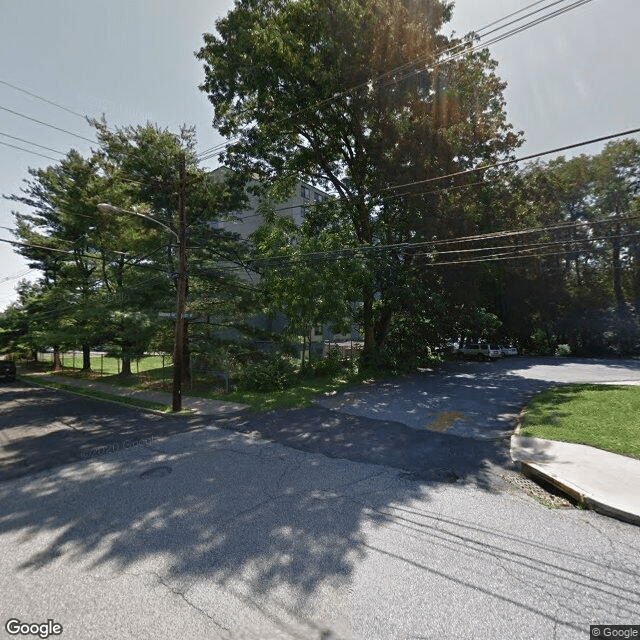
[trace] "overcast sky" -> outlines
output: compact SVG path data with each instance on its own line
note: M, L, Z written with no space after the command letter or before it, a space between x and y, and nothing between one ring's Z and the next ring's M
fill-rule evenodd
M104 113L110 125L138 124L150 121L175 131L183 123L196 126L200 151L221 142L211 126L212 111L205 95L197 87L203 78L202 66L192 54L202 45L202 33L213 30L215 20L232 8L231 0L0 0L0 80L21 87L84 115L99 116ZM509 83L505 94L509 118L516 129L525 131L526 143L519 154L528 154L640 126L640 61L637 30L640 23L640 0L596 0L490 47L494 58L499 61L498 74ZM72 147L87 155L92 144L69 134L93 138L92 131L82 119L0 83L0 106L65 129L68 133L48 128L0 109L0 142L21 146L57 159L60 155L5 136L19 137L65 154ZM457 0L449 30L467 33L530 4L533 0ZM29 167L45 167L53 161L0 144L0 194L18 193ZM0 311L16 298L15 285L28 269L7 243L0 243ZM0 226L13 227L11 211L22 207L3 199L0 203ZM589 154L600 151L602 144L584 148ZM0 227L0 238L12 239L10 232Z

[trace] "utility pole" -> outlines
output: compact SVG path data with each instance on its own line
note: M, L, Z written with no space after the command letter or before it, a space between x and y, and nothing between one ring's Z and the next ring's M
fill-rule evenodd
M182 377L184 365L184 317L186 302L187 280L186 255L187 249L187 226L186 199L186 163L185 154L181 151L179 159L178 218L178 230L177 234L178 244L178 269L176 281L177 295L174 352L172 408L172 412L179 412L182 408Z

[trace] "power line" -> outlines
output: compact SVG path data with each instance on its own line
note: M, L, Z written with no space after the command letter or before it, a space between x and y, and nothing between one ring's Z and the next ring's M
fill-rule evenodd
M70 109L60 104L50 100L32 92L0 79L0 83L13 89L28 95L58 108L83 119L86 120L86 116Z
M281 255L249 258L248 263L255 266L260 265L267 268L298 262L311 261L319 259L332 260L351 257L357 254L377 253L394 250L400 250L404 251L417 248L442 246L459 243L475 242L549 232L559 230L567 230L580 227L592 227L603 224L610 224L640 219L640 215L615 218L608 218L583 222L573 222L528 229L496 232L446 239L424 241L412 243L399 243L383 245L363 245L328 251L311 252L295 256ZM466 253L470 251L483 251L495 249L495 247L482 247L474 249L462 249L446 252L450 253ZM423 254L415 253L411 255L430 255L439 251L434 248L430 252ZM580 239L569 239L563 242L580 242ZM595 241L599 238L588 238L584 241ZM636 233L628 234L637 238Z
M24 271L19 273L12 276L7 276L1 279L0 280L2 283L17 279L26 275L30 272L30 269L28 269Z
M570 6L557 9L549 14L540 17L503 34L501 34L486 42L481 42L468 48L453 54L444 60L434 63L434 67L439 66L448 62L452 62L478 50L491 46L549 20L588 3L593 0L577 0ZM422 68L408 73L381 86L387 86L423 72ZM521 20L519 19L488 33L492 33ZM543 9L548 8L565 0L557 0ZM526 15L532 15L541 11L539 10Z
M544 22L592 1L593 0L576 0L570 6L557 9L549 14L537 18L506 33L495 37L488 42L481 42L471 47L467 47L465 43L458 44L427 56L421 56L372 78L349 89L344 90L297 111L293 115L317 108L322 105L336 100L351 93L367 87L390 75L419 63L431 59L433 68L439 66L501 41ZM518 11L512 13L469 33L477 35L479 39L485 38L489 35L567 0L555 0L544 7L523 16L483 35L478 35L482 31L541 3L542 0L539 0ZM200 153L198 157L201 162L208 159L237 141L241 138L237 136L227 142L219 144ZM423 70L416 70L387 82L382 87L399 82L414 74L423 72ZM451 53L448 57L441 60L436 60L436 56ZM238 113L250 110L246 107Z
M59 131L80 139L87 141L91 143L95 143L95 141L78 134L69 131L46 122L37 119L27 115L2 106L0 106L0 109L22 118L35 122L39 124Z
M572 149L633 134L640 132L640 127L629 130L604 136L532 154L518 158L514 158L487 165L422 180L386 187L373 195L380 195L388 191L444 180L450 178L457 177L521 162ZM501 178L490 181L482 180L477 182L460 185L453 185L430 191L407 192L389 196L399 198L409 196L432 195L456 189L461 189L490 184L499 182ZM294 205L274 208L273 212L279 212L299 209L303 206L307 209L318 207L325 203L313 202L303 205ZM250 218L262 216L260 212L230 220L229 222L243 221Z
M431 178L426 179L403 184L390 186L385 188L381 192L443 180L449 178L456 177L490 169L517 163L536 158L600 142L640 132L640 128L635 128L629 130L580 142L525 156L509 159L495 163Z
M27 149L23 147L0 141L1 145L19 150L38 156L58 162L59 159Z
M1 132L0 131L0 136L2 136L32 145L61 155L65 155L65 153L52 148L41 145L37 143L31 142L31 141L14 136Z
M415 256L425 256L436 257L440 255L458 254L470 252L491 251L506 251L505 253L495 254L501 256L514 255L513 252L529 252L556 246L561 245L573 245L572 248L566 250L567 253L579 253L585 251L576 246L588 243L592 244L608 240L619 239L624 239L632 237L638 238L638 233L634 232L627 232L600 236L596 236L585 238L575 238L560 240L549 242L542 242L525 245L506 245L495 247L481 247L473 249L468 249L437 252L419 252L410 255ZM467 259L452 262L446 264L464 264L468 262L481 262L493 256L481 256L476 258L472 256L468 261ZM435 261L431 264L443 264L439 261Z

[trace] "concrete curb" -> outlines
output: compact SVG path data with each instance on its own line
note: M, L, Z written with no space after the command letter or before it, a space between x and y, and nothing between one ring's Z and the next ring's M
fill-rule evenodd
M622 509L617 508L606 502L591 495L586 491L566 480L553 475L536 465L531 463L518 461L522 472L527 476L535 480L541 480L550 484L573 499L586 508L590 509L607 516L635 525L640 526L640 514L636 514Z
M584 445L523 437L516 432L511 438L510 449L511 457L525 475L548 483L572 498L585 507L607 516L640 526L640 460L612 453Z
M46 379L41 381L25 375L18 375L17 379L26 384L48 388L52 388L63 393L67 393L94 400L106 402L129 408L152 413L159 415L166 416L171 414L162 410L144 406L140 404L130 403L122 401L121 396L115 394L111 397L98 396L82 392L86 389L78 385L69 384L68 386L76 386L76 390L67 388L61 389L52 385L47 383ZM182 415L194 415L195 412L191 411L179 414ZM49 382L54 382L58 384L68 384L50 380ZM137 399L131 398L135 401Z
M81 380L46 374L37 375L21 374L21 379L26 382L46 386L46 381L77 388L77 394L82 395L81 390L95 391L111 395L113 399L86 394L85 397L90 397L152 412L167 416L186 415L206 415L227 416L242 412L249 409L248 405L241 404L183 395L183 405L184 413L176 414L138 405L119 402L118 398L127 398L134 401L139 400L171 407L172 400L171 395L164 392L136 390L118 387L97 381ZM64 389L70 393L74 393L74 390Z

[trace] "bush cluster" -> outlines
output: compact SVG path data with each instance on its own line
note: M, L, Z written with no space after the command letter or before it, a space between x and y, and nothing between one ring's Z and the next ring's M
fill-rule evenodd
M324 357L310 362L306 362L302 371L302 375L306 377L318 377L333 376L342 373L345 369L345 365L342 360L340 353L334 350L328 357Z
M290 358L281 354L273 353L268 355L260 361L251 363L245 366L238 380L238 386L240 389L253 391L272 391L285 390L293 385L297 376L295 367Z

